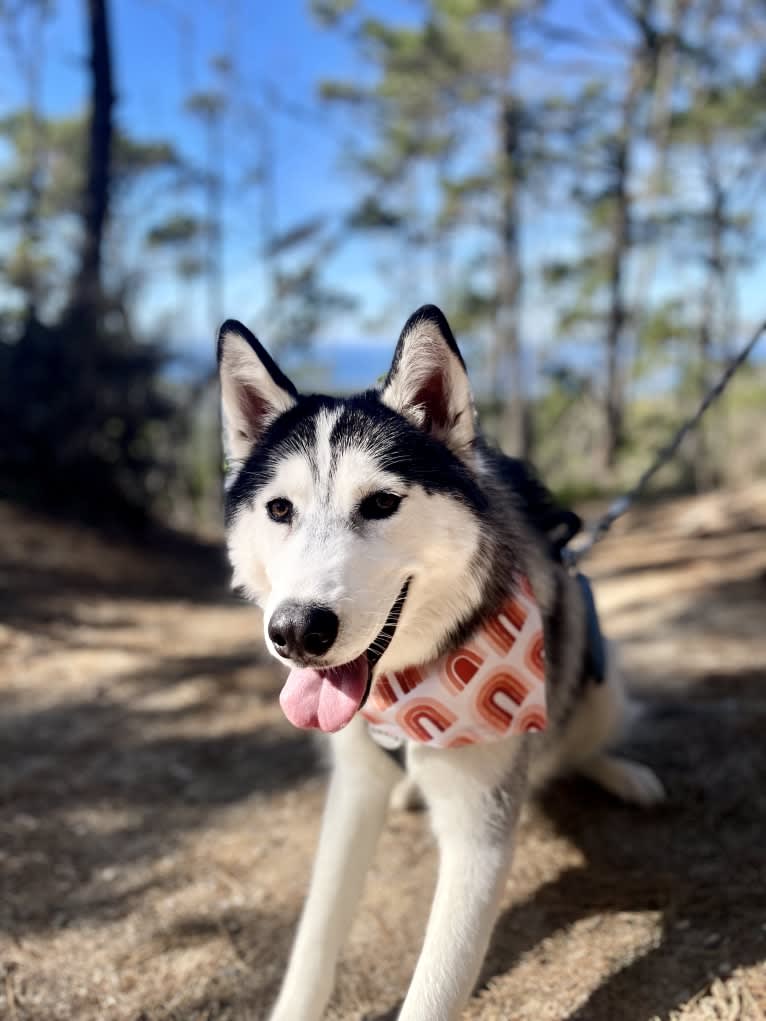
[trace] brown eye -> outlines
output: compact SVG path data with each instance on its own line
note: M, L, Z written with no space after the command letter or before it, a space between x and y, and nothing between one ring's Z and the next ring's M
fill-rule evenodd
M278 498L268 502L266 506L269 517L274 521L279 523L288 524L291 522L293 514L293 506L291 502L284 498Z
M362 517L368 520L375 519L382 519L392 516L398 508L403 498L395 494L383 491L379 491L368 496L361 502L359 510Z

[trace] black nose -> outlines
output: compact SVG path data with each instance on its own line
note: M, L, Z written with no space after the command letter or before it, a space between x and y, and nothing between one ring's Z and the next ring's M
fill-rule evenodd
M268 635L279 653L285 656L299 659L308 656L320 656L327 652L337 638L339 623L338 618L332 610L322 606L292 602L284 602L278 606L272 615L268 627Z

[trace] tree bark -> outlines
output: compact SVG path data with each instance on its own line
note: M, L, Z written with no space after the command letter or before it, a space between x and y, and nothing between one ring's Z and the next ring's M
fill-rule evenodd
M504 400L501 421L501 434L510 452L525 459L531 456L533 438L520 326L523 277L520 248L521 127L521 108L512 90L508 87L501 97L498 123L501 190L500 231L500 254L498 270L498 303L496 323L496 350L494 361L499 368L495 385L509 390L498 395ZM512 15L503 19L509 75L515 56L514 22Z
M223 150L221 135L221 110L215 110L207 119L206 125L208 149L208 162L206 176L206 195L208 230L207 259L207 272L208 306L211 331L216 331L224 316L223 279L223 183L220 168L221 164L220 155Z
M605 422L604 467L609 473L614 469L623 440L624 426L624 388L622 358L622 338L626 317L625 286L625 268L631 245L631 202L629 190L635 115L644 76L638 59L634 64L629 87L623 103L621 126L616 140L613 157L613 180L614 210L608 260L608 312L605 342L606 363Z
M724 250L724 234L727 217L725 192L722 185L712 144L708 139L705 144L706 152L706 183L708 195L709 240L708 271L703 298L702 313L698 338L698 395L701 400L707 393L710 386L710 364L712 353L712 337L716 326L721 324L721 317L718 313L723 303L726 281L726 264ZM706 423L702 421L698 427L694 450L694 480L697 491L704 491L717 485L719 481L717 468Z
M79 266L73 286L72 305L77 312L90 313L97 311L103 300L103 246L109 213L113 135L113 109L115 98L113 87L112 62L109 32L107 0L84 0L89 28L90 54L91 93L86 180L82 200L82 215L83 235Z
M606 341L606 365L605 424L606 434L604 466L609 472L614 468L622 441L624 420L622 370L620 358L621 339L625 318L625 309L623 289L623 265L627 253L629 230L629 217L627 188L628 164L628 141L624 136L619 142L615 156L615 210L609 258L609 308Z
M724 236L727 218L726 197L716 156L713 133L704 120L701 127L701 148L707 199L707 223L709 230L709 247L706 259L707 267L698 335L698 360L696 376L696 389L700 400L707 392L710 385L710 364L712 352L712 337L716 327L721 326L723 317L719 316L724 297L726 281L726 264L724 248ZM697 428L693 449L693 471L695 488L699 492L712 488L718 481L707 421L703 419ZM721 14L721 0L709 0L703 10L703 31L705 41L712 39L715 25ZM693 92L694 104L700 106L704 101L705 93L701 70L698 65Z
M650 201L650 211L646 221L649 232L646 256L639 268L635 284L635 293L640 296L651 293L656 276L660 254L659 237L661 226L661 206L659 201L666 190L668 163L671 147L674 109L672 99L678 76L679 58L682 53L686 22L692 4L691 0L673 0L671 10L671 21L669 33L659 43L656 60L656 70L649 127L649 139L654 142L655 156L647 187L647 196ZM650 313L649 304L636 309L633 336L637 338ZM635 358L635 348L630 357Z
M641 0L636 8L631 10L630 16L639 35L631 66L628 88L622 103L621 120L614 146L613 169L613 189L615 205L608 259L608 310L605 342L606 366L604 469L609 473L614 469L623 440L624 426L624 382L623 331L627 317L625 290L625 272L632 245L632 208L629 187L635 145L640 141L636 120L640 101L648 84L655 82L661 70L662 38L656 27L655 0ZM676 17L681 20L685 6L680 3L676 9ZM623 13L627 10L620 4Z
M42 70L45 63L44 41L46 22L51 12L42 0L22 6L10 6L2 12L8 49L15 59L26 92L26 109L24 113L31 138L29 162L25 170L26 187L24 194L20 226L21 238L20 251L24 266L24 308L22 337L32 330L39 317L39 306L45 290L34 262L42 241L41 221L43 197L46 126L41 103ZM22 21L27 12L34 19L30 31L33 42L24 38Z

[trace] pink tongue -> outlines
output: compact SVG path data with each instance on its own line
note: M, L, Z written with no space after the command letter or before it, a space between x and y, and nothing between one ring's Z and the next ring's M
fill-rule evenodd
M316 728L328 733L338 731L348 724L360 706L366 690L369 668L367 657L363 654L351 662L340 667L324 670L312 668L295 668L291 670L280 694L280 703L285 715L294 726L301 728Z

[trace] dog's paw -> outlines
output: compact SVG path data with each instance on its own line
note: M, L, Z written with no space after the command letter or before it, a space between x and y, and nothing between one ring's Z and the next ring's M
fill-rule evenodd
M601 755L579 767L580 772L623 801L645 807L649 807L660 803L666 799L666 792L660 780L651 768L639 763L613 755Z
M414 812L423 810L426 806L425 801L418 785L408 777L405 777L396 785L391 795L390 806L394 811L407 811Z

